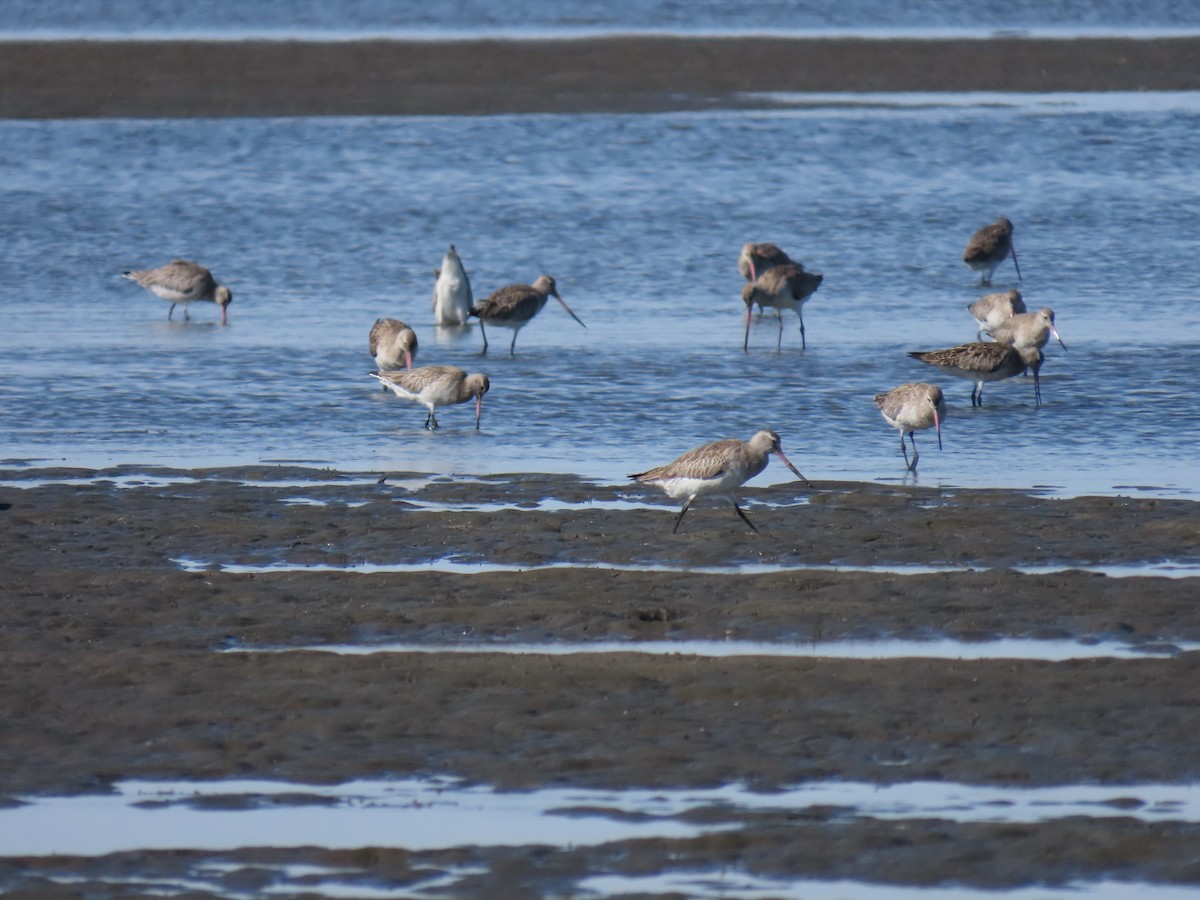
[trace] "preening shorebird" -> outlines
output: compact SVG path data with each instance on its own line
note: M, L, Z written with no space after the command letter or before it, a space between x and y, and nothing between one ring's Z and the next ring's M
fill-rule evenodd
M435 324L445 326L453 326L465 324L473 303L473 295L469 279L455 246L451 244L444 257L441 267L438 271L433 294L433 307Z
M1005 292L988 294L966 307L978 324L977 340L982 340L984 333L1000 326L1015 315L1026 312L1026 308L1020 291L1015 289Z
M739 515L754 532L758 531L737 503L734 492L746 481L763 471L767 464L769 455L774 454L808 487L813 487L781 450L780 436L775 431L763 430L756 433L748 442L735 439L719 440L688 451L669 464L628 476L642 483L659 485L672 499L686 498L673 529L675 533L688 509L697 498L711 495L724 497L730 501Z
M188 304L200 301L215 302L221 309L221 324L227 324L227 308L233 298L229 288L217 282L208 269L188 260L176 259L155 269L125 271L122 276L135 282L155 295L172 303L168 313L168 320L172 319L175 305L183 305L185 321L189 319Z
M483 354L487 352L488 344L485 324L512 329L514 333L510 347L510 355L515 355L515 342L520 330L540 312L550 296L554 296L570 316L582 326L587 327L570 308L558 293L555 280L551 276L543 274L531 285L511 285L501 288L470 310L469 315L479 318L484 341Z
M369 334L369 351L380 370L396 370L403 366L410 371L418 348L418 340L414 330L401 321L393 318L382 318L376 320Z
M436 407L465 403L473 398L476 402L476 431L480 427L482 400L490 387L490 381L484 373L469 374L461 368L450 366L424 366L409 371L371 372L370 375L392 390L398 397L418 403L426 407L428 412L424 427L436 431L439 427L436 417Z

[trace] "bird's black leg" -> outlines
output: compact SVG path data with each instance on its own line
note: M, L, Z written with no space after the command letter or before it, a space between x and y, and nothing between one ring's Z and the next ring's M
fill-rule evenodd
M915 474L919 457L919 452L916 446L915 441L914 432L909 431L908 435L914 451L912 461L909 470Z
M480 322L481 333L483 338L483 348L480 355L486 355L488 348L488 342L486 334L486 328L481 317Z
M510 345L510 356L515 356L515 344L519 331L519 329L514 330L512 341Z
M802 350L806 350L805 330L802 315L802 311L798 309L798 314L800 321L800 331L802 339Z
M733 505L738 515L743 519L753 532L758 533L758 529L754 525L736 502L734 502Z
M1035 402L1036 406L1040 407L1042 403L1040 388L1040 382L1038 370L1034 370Z
M777 345L777 350L781 350L781 346L783 330L784 327L782 319L782 310L780 310L779 323L779 327Z
M906 469L912 470L911 468L904 439L904 433L901 431L900 438L900 445L906 464Z
M173 317L173 311L176 305L176 304L172 303L169 309L168 316L168 320L171 321Z
M684 516L690 507L691 501L690 498L683 506L674 524L673 533L677 533L678 528Z

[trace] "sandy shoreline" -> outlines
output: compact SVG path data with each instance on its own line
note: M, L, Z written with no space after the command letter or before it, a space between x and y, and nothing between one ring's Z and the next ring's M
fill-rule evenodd
M1111 577L1068 569L1095 562L1197 561L1200 503L1119 498L1044 499L1016 493L825 483L810 493L793 484L746 490L761 535L750 534L727 508L697 508L672 536L673 508L640 487L597 486L565 476L517 476L462 480L348 477L321 469L251 468L153 474L179 482L141 485L76 470L9 470L0 486L0 544L3 548L0 796L102 791L118 780L254 778L319 783L446 774L496 786L693 787L743 783L761 791L825 778L889 783L929 779L993 785L1188 783L1200 778L1196 692L1200 653L1170 651L1170 643L1200 640L1196 578ZM589 872L732 864L773 875L1002 886L1101 877L1192 882L1196 824L1096 817L1018 826L845 820L831 811L798 819L768 814L745 817L734 835L559 850L481 848L453 853L487 869L472 897L537 885L551 863L565 883ZM975 640L1007 636L1070 641L1114 640L1164 650L1143 658L1046 661L586 655L260 653L255 648L379 642L724 640L799 641L940 637ZM173 852L8 860L0 868L0 887L46 890L46 872L99 880L153 871L183 878L210 855ZM317 847L220 853L220 860L357 866L388 883L410 867L449 865L447 853L376 850L369 860ZM476 573L222 572L217 564L416 562L449 556L514 565L513 570ZM849 566L943 562L962 569L925 574L806 569L830 561ZM784 566L761 574L688 573L680 567L756 564ZM1053 562L1066 570L1025 576L1010 565ZM649 508L615 509L611 501L641 499ZM558 561L598 567L538 569ZM211 564L188 572L184 557ZM633 561L645 570L604 567Z
M609 36L566 40L358 41L335 42L89 41L0 42L0 118L376 115L478 115L508 113L648 112L770 106L774 101L750 95L766 92L1008 91L1012 92L1200 90L1200 37L1135 40L1096 38L1063 39L913 40Z

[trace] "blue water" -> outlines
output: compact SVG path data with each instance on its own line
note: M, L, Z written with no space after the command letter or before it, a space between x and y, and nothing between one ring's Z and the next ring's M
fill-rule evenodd
M817 98L795 110L638 115L0 122L0 278L5 351L0 356L0 459L23 464L201 466L285 459L345 469L478 473L550 470L615 481L709 440L774 428L792 460L811 479L898 479L904 475L895 432L882 421L870 397L909 379L942 383L951 404L941 453L930 433L919 434L922 485L1042 487L1061 494L1139 492L1193 496L1200 487L1200 423L1192 393L1200 372L1195 235L1200 232L1200 94ZM960 261L967 236L1002 212L1014 221L1027 305L1052 307L1068 351L1048 345L1040 410L1028 379L989 385L981 410L970 409L968 383L942 377L905 353L974 340L974 323L963 307L986 291ZM492 353L481 359L478 328L438 333L431 320L432 273L449 242L457 243L478 294L549 271L587 330L551 302L506 355L507 332L494 333ZM367 331L384 314L409 321L422 338L417 364L450 363L491 376L480 433L467 406L446 409L439 434L423 432L424 410L382 393L368 376ZM772 319L756 322L745 354L736 256L745 239L775 240L827 279L804 310L809 349L801 353L796 318L788 312L781 353ZM215 306L194 306L191 323L166 322L167 305L118 275L179 256L201 260L235 291L228 328L218 327ZM995 291L1018 284L1008 262L996 272ZM774 463L755 483L789 480Z
M28 35L137 36L153 35L234 37L257 36L367 34L401 35L550 34L645 31L702 33L863 31L868 32L1069 33L1157 33L1200 30L1200 4L1160 0L1012 0L1000 4L986 0L924 0L896 3L885 0L852 0L836 3L796 3L785 0L625 0L601 4L579 0L467 0L439 3L397 3L386 0L306 0L284 3L274 0L210 0L204 4L177 0L42 0L36 3L0 3L0 33L16 32Z

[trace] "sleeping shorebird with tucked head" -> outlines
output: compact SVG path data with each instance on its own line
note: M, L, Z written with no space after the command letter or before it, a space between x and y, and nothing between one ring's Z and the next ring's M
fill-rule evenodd
M946 415L943 391L938 386L925 383L905 383L884 394L875 395L873 400L886 422L900 432L900 445L908 471L915 473L919 457L914 435L914 431L934 427L937 431L939 450L942 449L940 426ZM913 455L910 463L904 441L906 433L913 446Z
M189 320L188 305L198 301L215 302L221 309L221 324L227 324L227 307L232 301L232 294L229 288L216 282L211 272L206 268L188 260L177 259L156 269L127 271L121 274L157 296L172 303L168 313L168 320L172 319L175 305L183 305L185 320Z
M1026 308L1020 291L1014 289L1006 292L988 294L966 307L978 324L977 340L982 341L984 333L1000 326L1016 315L1026 312Z
M369 374L400 397L426 406L428 413L424 428L436 431L439 427L436 417L436 407L465 403L472 399L476 401L476 430L479 430L483 397L490 387L490 381L486 375L479 373L470 375L463 369L451 366L424 366L409 371L373 372Z
M769 455L774 454L808 487L813 487L783 453L779 435L771 430L758 431L748 442L732 439L720 440L689 451L670 463L629 477L642 483L659 485L672 499L686 498L673 529L675 533L688 509L697 498L711 495L724 497L730 501L739 515L754 532L758 531L737 503L734 493L742 484L765 469Z
M1018 350L1005 344L989 342L975 342L937 351L911 351L909 356L933 366L946 374L972 381L972 406L982 406L983 383L1006 379L1022 373L1028 367L1040 364L1041 353L1038 349ZM1035 383L1035 395L1040 405L1040 397Z
M748 351L748 339L750 330L752 305L756 303L763 307L772 306L780 311L779 330L777 348L781 349L783 328L782 311L786 309L794 310L799 317L802 349L806 349L805 331L802 314L802 307L809 297L819 288L823 281L823 275L804 271L802 267L794 264L786 264L768 269L753 282L743 286L742 295L746 308L744 351Z
M402 367L412 370L412 362L417 352L418 342L415 332L402 321L392 318L382 318L376 320L370 331L368 350L381 371L396 370Z
M540 312L550 296L554 296L570 316L582 326L586 328L584 324L559 295L555 281L551 276L543 274L531 285L511 285L501 288L470 310L469 315L479 318L484 342L483 353L486 354L488 346L485 324L512 329L514 333L510 347L510 355L515 355L515 342L520 330Z
M473 296L469 279L455 247L452 243L444 256L441 268L436 272L436 281L433 294L433 307L435 323L441 326L456 326L466 324L470 309L473 304Z
M991 284L992 275L997 267L1011 254L1019 281L1021 276L1015 248L1012 240L1013 224L1008 218L1001 216L992 224L984 227L975 232L968 243L964 252L963 260L972 270L981 272L981 284Z

